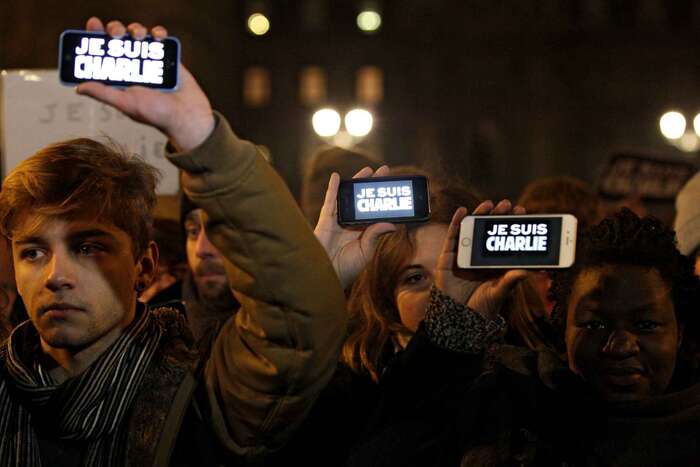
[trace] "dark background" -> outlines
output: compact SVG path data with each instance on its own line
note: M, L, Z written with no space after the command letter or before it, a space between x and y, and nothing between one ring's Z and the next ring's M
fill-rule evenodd
M365 65L379 66L384 72L384 100L375 109L375 128L363 145L393 164L416 163L458 174L489 196L515 196L531 178L555 174L570 174L594 183L600 166L614 149L622 146L654 151L662 156L696 161L696 154L683 153L668 145L658 130L658 118L669 109L682 110L690 124L699 107L700 62L698 53L700 9L694 0L396 0L379 2L383 25L378 34L368 35L358 31L354 21L364 2L347 0L269 0L263 3L272 26L267 36L253 37L244 25L252 3L228 0L72 1L5 0L0 8L0 68L55 68L59 33L68 28L82 29L88 16L164 25L183 42L183 62L191 69L217 109L224 113L240 135L267 146L293 192L298 195L302 162L311 148L322 144L310 127L312 109L301 104L298 97L298 73L303 66L320 65L327 74L328 104L347 109L354 104L356 70ZM269 106L248 109L242 99L243 71L254 64L270 70L272 98ZM314 22L304 15L315 11Z

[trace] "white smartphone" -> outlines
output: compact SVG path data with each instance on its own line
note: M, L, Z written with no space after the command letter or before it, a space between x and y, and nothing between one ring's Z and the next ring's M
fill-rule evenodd
M575 259L577 224L577 219L571 214L546 214L518 216L508 215L467 216L462 220L459 237L457 263L460 268L528 268L541 269L570 267Z

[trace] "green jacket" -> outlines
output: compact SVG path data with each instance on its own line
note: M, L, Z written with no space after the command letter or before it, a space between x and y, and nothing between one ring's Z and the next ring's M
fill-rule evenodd
M168 155L169 159L182 170L182 187L187 196L207 213L207 236L226 259L226 267L231 286L242 308L224 325L213 345L210 357L204 369L204 381L208 402L205 415L219 442L229 454L247 457L259 457L282 446L293 434L334 372L345 333L346 321L344 294L325 251L315 237L284 182L253 144L237 138L223 117L217 114L215 130L204 143L190 152Z

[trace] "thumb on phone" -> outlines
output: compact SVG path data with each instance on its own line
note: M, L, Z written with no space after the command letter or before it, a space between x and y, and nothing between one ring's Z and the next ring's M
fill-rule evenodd
M508 271L503 275L485 282L481 284L467 302L467 306L488 319L495 319L508 295L519 282L527 276L527 271L522 269L515 269Z
M385 222L373 224L365 229L361 236L361 245L364 256L369 259L373 254L380 236L386 233L396 231L396 225Z

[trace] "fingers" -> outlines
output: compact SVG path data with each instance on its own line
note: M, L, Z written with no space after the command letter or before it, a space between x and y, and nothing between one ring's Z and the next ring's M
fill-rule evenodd
M390 171L389 167L387 165L383 165L374 172L370 166L365 167L359 171L352 177L353 179L358 178L377 177L388 176Z
M94 16L87 20L86 26L86 30L88 31L97 32L103 32L104 30L104 26L101 20Z
M155 39L160 40L164 39L168 36L168 32L166 28L162 26L157 26L153 28L152 27L151 34Z
M491 214L496 215L506 215L511 213L512 207L512 203L507 199L502 200L492 209Z
M513 214L518 215L526 215L527 213L526 209L523 206L517 205L512 209Z
M113 37L122 37L128 34L136 40L143 40L148 34L148 29L139 22L130 23L126 28L121 21L114 20L107 23L106 30L101 20L96 17L92 17L87 21L86 28L89 31L101 32L104 31ZM161 40L167 37L168 33L167 29L162 26L157 26L151 29L152 36L156 39Z
M113 37L122 37L126 35L127 31L126 27L120 21L114 20L107 23L106 29L106 33Z
M127 30L130 36L137 40L143 40L149 32L146 27L139 23L135 22L135 23L128 24Z
M359 171L352 177L353 179L358 178L364 178L368 177L372 175L373 171L370 166L369 168L369 166L363 168Z
M487 201L483 201L473 212L472 215L487 215L493 210L494 206L492 201L490 200L485 200Z
M380 177L387 176L390 174L390 170L388 166L386 165L382 165L382 166L378 168L372 176L375 177Z
M321 214L320 217L330 217L335 216L337 207L337 203L336 203L339 185L340 178L338 173L333 172L330 177L324 200L321 210Z

